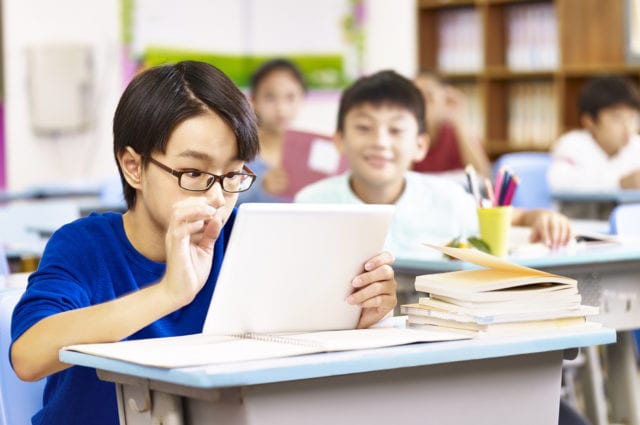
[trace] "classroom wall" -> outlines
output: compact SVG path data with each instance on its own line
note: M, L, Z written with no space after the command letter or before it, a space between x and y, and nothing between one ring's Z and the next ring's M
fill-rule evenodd
M111 122L114 110L123 87L120 54L120 0L107 1L59 0L52 2L45 0L4 0L2 22L5 45L4 58L6 104L5 127L7 190L19 190L34 186L61 183L84 184L97 182L116 173L112 152ZM90 130L75 134L36 135L30 126L27 49L44 43L88 43L92 48L94 92L90 113L94 120ZM416 69L416 40L415 0L366 0L368 17L365 68L366 73L385 68L393 68L410 77ZM329 134L334 130L339 92L311 93L296 126Z
M120 44L119 39L120 26L119 1L48 0L3 0L3 26L5 46L4 57L6 106L5 110L7 178L8 190L18 190L35 185L67 181L86 181L115 173L115 165L111 151L111 117L122 88L119 55ZM95 83L95 96L90 105L89 114L95 118L90 130L76 134L62 134L44 137L35 135L31 128L28 109L27 49L44 43L85 43L91 46L93 53L93 79Z
M415 0L366 0L367 21L366 54L364 60L364 72L369 73L384 69L393 69L409 78L413 76L417 69L417 35L416 4ZM307 130L329 135L334 132L340 92L317 92L309 94L306 102L295 124L296 128Z

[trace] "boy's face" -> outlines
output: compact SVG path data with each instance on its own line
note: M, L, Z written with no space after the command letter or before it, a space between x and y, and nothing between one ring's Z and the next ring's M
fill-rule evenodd
M272 132L281 133L290 128L298 113L303 103L305 94L302 86L293 76L288 70L277 70L272 72L265 78L260 83L252 97L252 101L255 112L259 119L260 126L264 129Z
M414 161L420 161L426 155L427 147L427 136L418 134L418 123L413 113L403 107L391 104L374 105L370 103L363 103L350 109L345 116L343 131L336 134L335 139L337 146L345 155L349 162L353 179L371 187L385 186L404 182L404 174Z
M590 131L596 141L609 156L614 156L625 146L629 143L631 136L638 133L639 127L639 114L637 110L625 105L618 105L605 108L599 111L597 118L595 120L590 116L586 114L583 118L583 124L586 129Z
M243 161L237 159L237 140L231 128L214 112L207 113L188 119L177 126L171 134L166 149L166 153L156 152L151 155L153 159L177 171L192 170L204 171L219 175L234 171L242 171ZM226 222L237 200L237 194L224 192L218 180L207 192L188 191L179 187L178 178L153 163L149 163L142 171L142 176L139 185L135 212L145 214L160 231L166 231L174 205L179 201L189 197L204 197L208 203L218 210L217 214L223 222ZM202 236L197 234L196 238Z

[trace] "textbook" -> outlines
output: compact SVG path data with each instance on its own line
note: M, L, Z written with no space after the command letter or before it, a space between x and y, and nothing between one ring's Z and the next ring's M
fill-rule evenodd
M573 327L600 326L596 323L587 322L586 317L599 314L597 307L580 304L582 299L578 291L577 280L518 265L477 250L427 245L452 257L484 267L484 269L458 271L417 276L415 282L416 291L425 292L429 295L419 298L419 303L401 305L401 312L408 315L407 326L413 328L457 331L469 335L497 334L513 332L538 331Z
M512 263L478 250L427 245L452 257L484 267L484 269L466 270L417 276L415 282L415 290L422 292L430 293L465 301L492 301L521 299L528 300L533 296L543 296L545 300L561 298L572 295L577 294L577 280L545 272Z
M408 328L414 329L453 332L471 337L503 336L527 333L528 332L548 332L556 330L599 328L601 324L593 322L587 322L584 317L568 317L554 319L486 324L466 323L462 324L434 318L424 319L419 319L407 324Z
M401 313L409 315L413 318L419 316L431 319L435 318L460 323L471 323L480 325L521 321L544 320L555 319L569 317L584 317L588 315L594 315L598 313L598 308L593 306L575 305L569 304L562 306L552 306L548 308L528 308L525 306L519 310L509 310L501 311L497 308L491 311L486 311L476 312L472 310L461 312L457 309L446 306L434 307L428 304L418 303L420 304L409 304L401 306Z
M330 137L314 133L289 130L285 135L283 150L282 166L288 176L289 185L281 196L292 201L296 193L304 187L321 179L344 173L348 168L348 163L346 159L338 150Z

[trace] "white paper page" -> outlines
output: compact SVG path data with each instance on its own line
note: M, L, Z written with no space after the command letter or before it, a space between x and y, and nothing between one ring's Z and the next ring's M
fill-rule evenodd
M332 141L318 138L313 140L311 143L310 151L308 161L308 168L311 170L328 174L335 174L337 171L340 164L340 153L336 148Z
M168 338L159 338L103 344L84 344L65 347L68 351L76 351L149 366L169 368L195 366L207 364L228 363L291 356L322 351L316 347L302 345L284 344L276 342L241 339L229 337L198 334L188 336Z

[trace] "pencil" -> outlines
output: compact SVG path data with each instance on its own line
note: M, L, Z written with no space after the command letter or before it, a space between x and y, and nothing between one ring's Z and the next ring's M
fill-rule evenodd
M488 199L489 199L491 206L495 206L495 198L493 188L491 184L491 182L489 178L485 178L484 180Z

